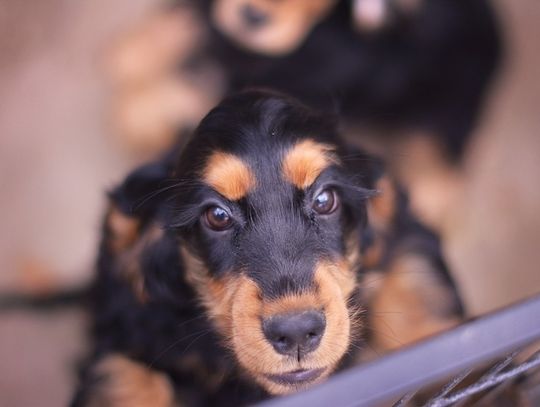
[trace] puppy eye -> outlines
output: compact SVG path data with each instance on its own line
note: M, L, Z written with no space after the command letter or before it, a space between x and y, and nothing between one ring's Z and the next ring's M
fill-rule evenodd
M204 217L208 226L212 229L217 231L221 231L229 228L232 224L232 219L226 210L218 206L210 206L206 211Z
M337 195L334 189L326 189L317 195L314 201L313 206L314 211L321 215L325 215L334 212L337 208L339 204Z

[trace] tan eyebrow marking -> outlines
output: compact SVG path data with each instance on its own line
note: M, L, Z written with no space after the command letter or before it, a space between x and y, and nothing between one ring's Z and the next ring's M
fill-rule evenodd
M256 184L256 178L245 162L235 155L219 151L213 153L208 160L203 171L203 181L209 185L229 200L238 200L244 197Z
M286 154L283 160L282 172L285 179L301 189L305 189L312 185L321 172L332 164L337 163L337 159L333 153L334 148L330 145L316 142L310 139L306 139L294 145Z

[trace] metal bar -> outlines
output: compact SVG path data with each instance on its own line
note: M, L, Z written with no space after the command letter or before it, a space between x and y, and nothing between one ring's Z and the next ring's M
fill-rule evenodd
M515 351L507 356L496 364L477 381L481 381L488 380L493 377L509 365L519 353L519 351ZM464 405L467 401L466 399L462 399L462 400L455 403L453 407L460 407ZM501 386L497 386L490 390L490 394L496 391L501 388ZM483 398L488 395L486 394Z
M464 370L505 355L540 338L540 296L538 296L476 320L464 324L450 331L372 362L335 375L326 382L305 392L298 393L288 397L274 399L260 404L261 407L289 407L302 405L342 407L363 406L374 406L400 397L425 385L437 382Z
M488 380L497 374L510 364L515 357L519 354L519 351L514 351L499 362L494 365L490 370L479 379L481 381Z
M512 379L525 372L536 367L540 366L540 352L530 361L523 363L508 371L492 377L487 380L480 381L442 400L436 404L436 407L445 407L453 404L463 399L501 383L507 380Z
M457 376L444 386L439 393L432 398L426 405L428 407L437 407L440 400L444 400L446 395L450 392L469 375L472 371L472 369L468 369L463 372Z
M414 391L409 393L408 393L396 402L394 403L392 407L405 407L409 402L416 394L418 392Z

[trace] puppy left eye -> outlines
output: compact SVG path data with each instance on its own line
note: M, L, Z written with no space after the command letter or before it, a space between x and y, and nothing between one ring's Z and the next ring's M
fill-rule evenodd
M339 205L339 200L337 195L334 189L326 189L317 195L315 199L312 207L315 212L321 215L325 215L333 213L337 209Z
M228 212L224 209L219 206L211 206L206 210L205 215L205 219L208 226L212 229L217 231L221 231L229 228L232 224L232 219Z

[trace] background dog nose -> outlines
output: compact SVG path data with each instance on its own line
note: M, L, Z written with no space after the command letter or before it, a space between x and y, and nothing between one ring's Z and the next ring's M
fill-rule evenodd
M278 353L286 355L296 355L300 356L315 350L319 345L325 329L326 323L324 315L320 312L312 310L296 313L276 315L268 318L263 321L263 331L267 339Z
M255 28L261 26L265 24L269 21L269 15L248 4L242 7L240 11L242 17L246 24L250 27Z

